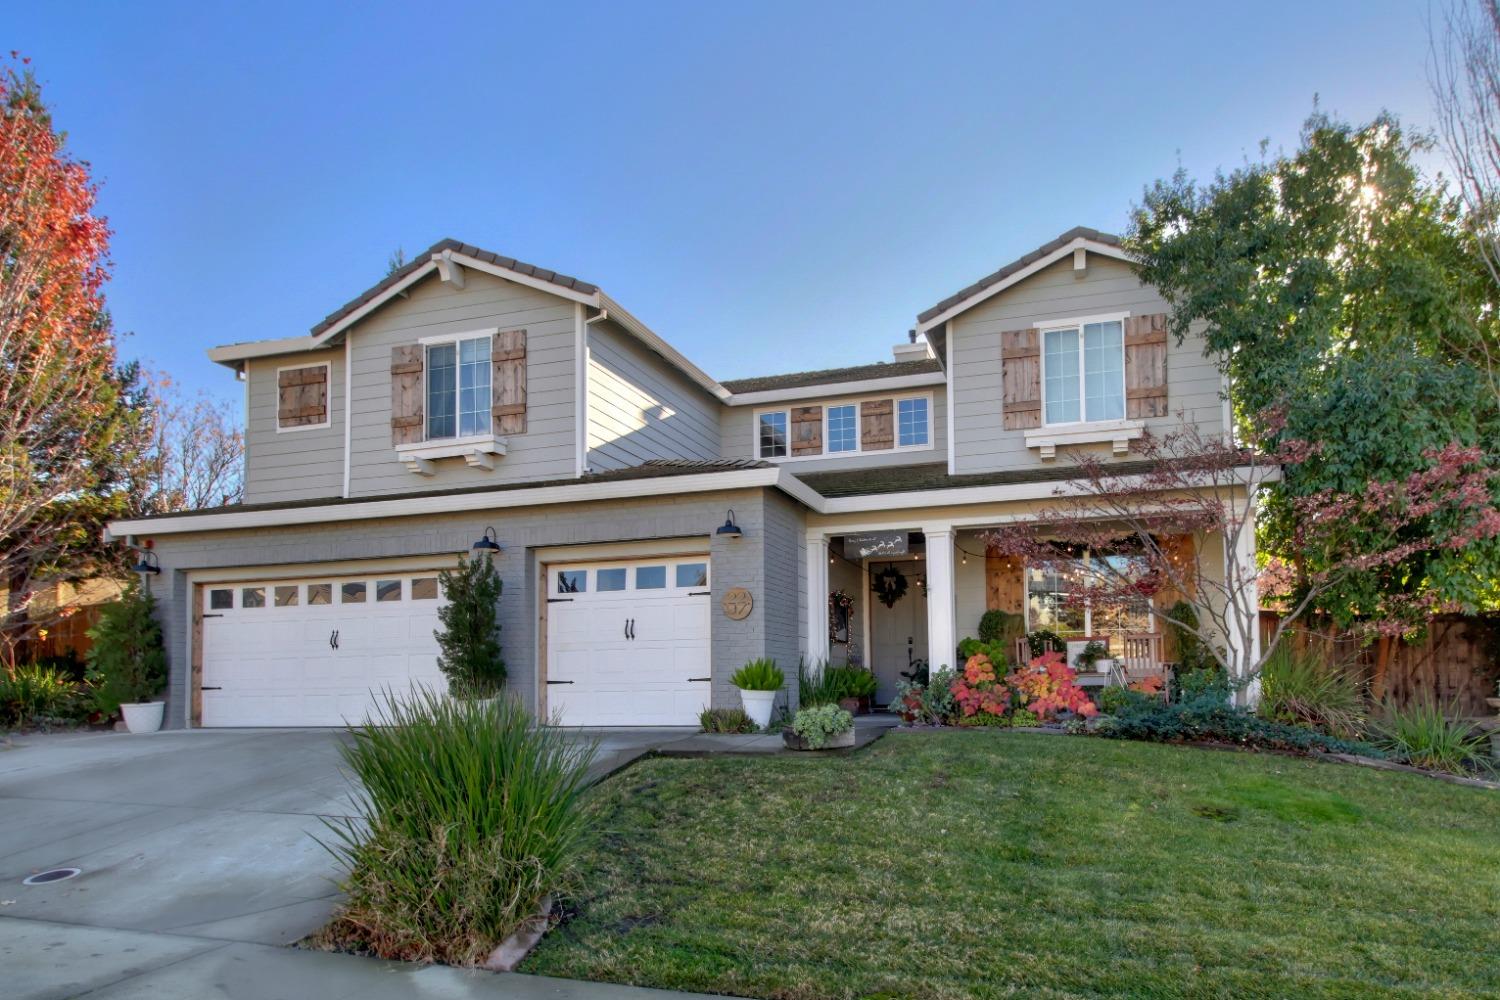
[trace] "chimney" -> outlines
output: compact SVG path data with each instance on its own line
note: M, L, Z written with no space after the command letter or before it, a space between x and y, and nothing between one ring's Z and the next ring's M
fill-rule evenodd
M934 356L928 343L925 339L919 340L916 329L908 330L908 343L894 345L892 349L893 361L898 362L910 362L930 359Z

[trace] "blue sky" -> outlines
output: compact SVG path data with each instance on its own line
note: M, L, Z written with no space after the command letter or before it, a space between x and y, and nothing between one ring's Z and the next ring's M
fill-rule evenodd
M29 54L74 154L92 163L116 237L109 301L128 354L142 357L188 386L237 399L233 378L202 355L213 344L296 335L380 278L397 246L411 253L447 235L595 282L717 378L887 360L919 310L1078 223L1119 231L1145 185L1181 165L1201 176L1254 155L1261 138L1288 147L1318 94L1323 108L1359 120L1386 108L1422 128L1431 120L1425 78L1427 4L1415 2L953 4L557 3L223 4L27 4L7 10L1 47Z

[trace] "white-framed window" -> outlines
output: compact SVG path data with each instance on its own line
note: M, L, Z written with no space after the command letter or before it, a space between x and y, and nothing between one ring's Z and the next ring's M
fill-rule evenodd
M826 449L828 453L841 453L857 451L859 446L857 406L849 403L826 407Z
M757 455L761 458L785 458L788 453L788 410L779 410L757 414Z
M426 345L426 438L430 440L481 435L491 433L491 336L487 334L480 336L460 337Z
M897 418L897 446L901 448L914 448L927 446L929 442L929 419L930 405L926 396L901 399L896 402Z
M1043 424L1054 425L1119 420L1125 418L1125 390L1123 317L1099 317L1042 328L1042 370Z
M777 408L758 410L754 413L752 454L759 459L796 461L867 454L880 454L906 450L927 450L933 447L932 415L933 404L930 392L911 395L885 394L829 403L816 400L800 401ZM873 400L891 400L895 425L893 447L867 451L863 447L861 404ZM818 453L792 455L789 440L792 409L816 405L823 410L823 449Z
M1025 569L1026 594L1025 615L1027 630L1047 629L1065 639L1100 636L1107 637L1112 652L1119 654L1126 635L1150 632L1152 627L1150 599L1144 595L1117 603L1102 604L1089 597L1103 585L1103 571L1095 568L1094 561L1104 559L1115 565L1117 574L1130 575L1132 571L1126 564L1140 560L1137 556L1119 555L1099 556L1086 551L1073 558L1042 565L1028 565Z

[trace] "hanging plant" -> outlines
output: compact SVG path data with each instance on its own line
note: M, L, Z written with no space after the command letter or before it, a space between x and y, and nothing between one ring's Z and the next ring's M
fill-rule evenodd
M905 595L908 589L908 583L904 574L895 565L888 565L872 578L872 590L886 607L891 608Z
M832 642L847 642L852 631L854 599L840 588L829 595L829 637ZM839 638L842 631L844 638Z

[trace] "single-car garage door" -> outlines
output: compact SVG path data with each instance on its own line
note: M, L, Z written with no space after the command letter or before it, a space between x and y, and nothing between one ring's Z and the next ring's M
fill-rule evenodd
M381 688L405 692L415 683L446 690L446 682L436 665L439 588L435 573L343 575L297 580L203 585L201 722L204 727L243 726L335 726L362 721L376 709Z
M550 567L547 573L547 714L557 724L575 726L697 725L700 712L709 704L711 686L709 561L705 555Z

